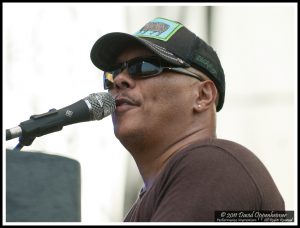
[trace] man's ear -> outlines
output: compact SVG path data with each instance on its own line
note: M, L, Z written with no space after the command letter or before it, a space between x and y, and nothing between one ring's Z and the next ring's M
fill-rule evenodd
M197 112L201 112L208 109L209 107L214 106L215 109L216 107L217 94L217 89L215 85L211 80L206 80L208 81L205 81L198 83L196 88L197 92L197 97L194 104L194 110Z

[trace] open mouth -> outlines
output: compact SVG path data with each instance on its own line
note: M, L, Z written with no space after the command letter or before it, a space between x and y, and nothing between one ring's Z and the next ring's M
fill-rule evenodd
M123 97L118 97L116 100L116 111L119 112L126 111L133 108L138 106L139 105L130 99Z

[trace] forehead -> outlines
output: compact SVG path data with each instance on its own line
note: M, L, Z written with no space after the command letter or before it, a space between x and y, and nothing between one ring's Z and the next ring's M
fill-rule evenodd
M127 48L121 52L120 53L117 58L116 61L117 62L124 62L124 61L132 59L136 57L145 56L153 56L154 54L153 52L141 45L134 45Z

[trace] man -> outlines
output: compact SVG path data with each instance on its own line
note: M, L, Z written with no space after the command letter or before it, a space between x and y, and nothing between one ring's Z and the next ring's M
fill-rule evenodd
M284 210L284 202L270 175L264 166L254 154L239 144L227 140L217 139L216 134L216 112L221 110L224 102L225 92L225 79L221 64L215 51L202 40L180 23L162 18L156 18L148 23L133 35L121 33L109 33L100 38L94 45L91 52L92 62L100 69L104 71L104 87L112 94L116 101L116 110L112 116L115 135L134 158L144 181L144 185L135 203L123 221L187 222L215 221L215 211L270 210Z

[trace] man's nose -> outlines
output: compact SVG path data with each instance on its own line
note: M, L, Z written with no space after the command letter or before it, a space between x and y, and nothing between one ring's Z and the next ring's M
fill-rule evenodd
M114 82L115 88L119 90L124 89L130 89L134 88L135 84L136 84L134 79L128 74L127 70L123 70L122 72L117 75L114 79Z

